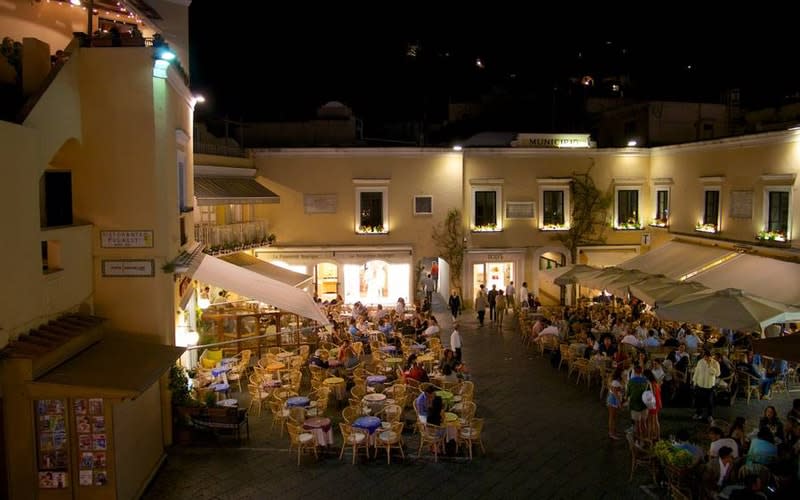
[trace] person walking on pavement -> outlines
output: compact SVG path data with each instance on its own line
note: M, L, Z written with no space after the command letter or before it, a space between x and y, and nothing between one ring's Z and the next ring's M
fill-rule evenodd
M505 292L506 299L507 303L507 306L513 310L515 302L515 298L516 290L514 286L514 282L512 279L506 287Z
M528 297L529 293L527 285L527 282L523 282L522 287L520 291L520 306L523 307L527 304L528 304Z
M496 323L498 328L502 329L503 320L506 310L507 305L505 296L503 290L499 290L495 299L496 305Z
M491 289L488 293L488 301L490 321L493 322L496 320L496 299L498 292L495 285L493 284Z
M461 300L458 294L456 289L453 289L450 297L448 302L453 320L454 320L459 316L461 308Z
M423 278L423 285L427 301L432 304L432 296L434 289L434 281L429 272L424 280Z
M485 290L485 285L481 284L480 288L475 300L475 309L477 313L478 320L481 327L484 325L485 310L488 306L488 301Z

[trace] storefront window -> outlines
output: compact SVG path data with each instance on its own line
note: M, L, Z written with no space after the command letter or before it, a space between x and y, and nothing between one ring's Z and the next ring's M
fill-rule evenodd
M408 298L410 269L409 264L390 264L383 261L373 260L362 265L354 264L345 264L344 269L345 302L349 304L359 301L366 304L394 304L398 297Z
M488 263L473 264L473 289L476 295L481 284L485 284L487 291L492 289L494 284L497 290L505 290L506 286L513 280L513 268L514 264L511 262L488 262Z
M335 299L338 294L338 265L331 263L321 263L316 266L316 291L319 298L324 301Z

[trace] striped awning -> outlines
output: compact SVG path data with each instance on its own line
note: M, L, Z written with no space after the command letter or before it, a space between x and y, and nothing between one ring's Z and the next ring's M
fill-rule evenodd
M194 192L198 205L252 204L271 203L279 203L279 196L259 183L253 177L194 177Z

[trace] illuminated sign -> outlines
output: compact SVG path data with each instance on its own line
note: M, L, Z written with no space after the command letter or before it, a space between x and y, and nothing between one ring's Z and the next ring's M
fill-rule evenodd
M516 140L511 143L513 147L542 148L589 148L594 147L589 134L518 134Z

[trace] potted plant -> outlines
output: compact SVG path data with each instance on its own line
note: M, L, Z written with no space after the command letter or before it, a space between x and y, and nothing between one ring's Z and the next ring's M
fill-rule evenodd
M189 380L186 370L182 367L176 364L171 367L169 374L169 387L171 395L171 399L173 416L173 434L177 443L185 444L191 441L191 416L196 412L199 407L196 400L192 396L189 387Z

